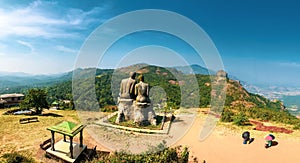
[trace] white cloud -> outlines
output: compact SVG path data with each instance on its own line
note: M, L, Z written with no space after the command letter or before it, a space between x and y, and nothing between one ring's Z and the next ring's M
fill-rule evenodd
M0 43L0 50L6 49L7 45L5 44Z
M20 8L16 8L12 10L0 8L0 38L11 36L39 37L51 38L55 38L78 37L78 30L76 33L75 30L87 28L88 25L100 21L95 15L99 15L103 8L96 7L88 11L83 11L82 9L64 8L62 11L66 12L59 15L53 10L57 9L62 6L55 5L54 3L43 1L35 1L26 7Z
M31 53L35 53L35 49L33 45L28 42L23 41L19 40L17 42L22 45L28 47L30 49Z
M104 21L103 16L104 10L106 11L108 6L105 3L103 6L86 9L82 5L79 9L71 8L65 2L64 5L59 5L60 2L38 0L24 6L25 2L14 4L8 2L4 5L0 5L0 70L5 71L13 71L33 73L52 73L70 70L72 69L76 55L56 55L59 51L66 54L76 54L79 49L76 49L90 31L95 27ZM30 51L32 55L27 55Z
M56 49L63 52L70 53L76 53L79 51L74 49L68 48L64 46L58 45L60 46L56 46Z

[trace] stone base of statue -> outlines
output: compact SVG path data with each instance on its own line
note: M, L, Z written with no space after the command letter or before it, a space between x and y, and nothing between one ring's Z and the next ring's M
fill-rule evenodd
M155 118L156 116L152 106L151 103L146 103L148 102L143 103L134 101L133 104L134 112L133 110L134 116L134 122L139 125L143 125L143 126L151 124L154 125L156 125L156 120Z
M126 120L133 119L134 117L133 109L134 111L133 104L133 100L131 99L123 99L121 98L117 101L119 101L118 108L118 113L115 123L119 124L119 123L124 121Z
M146 102L144 103L138 102L131 99L125 99L119 98L118 110L118 114L115 123L120 124L118 123L123 122L128 120L132 120L138 125L144 126L149 125L149 124L156 125L156 115L151 104L151 103Z

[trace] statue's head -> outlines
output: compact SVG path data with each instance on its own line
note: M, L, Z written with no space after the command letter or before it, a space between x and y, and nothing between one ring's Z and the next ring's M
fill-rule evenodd
M136 76L136 72L130 72L130 77L133 79L135 79Z
M139 75L138 80L144 82L144 76L143 75Z

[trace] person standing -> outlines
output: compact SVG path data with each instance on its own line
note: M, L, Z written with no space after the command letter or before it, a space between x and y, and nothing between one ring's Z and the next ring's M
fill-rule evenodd
M248 140L250 145L250 132L248 131L244 131L246 132L243 132L242 136L243 140L243 144L247 144Z
M267 134L269 135L266 135L265 139L266 141L265 148L268 148L272 146L273 145L273 141L275 138L275 136L271 134Z

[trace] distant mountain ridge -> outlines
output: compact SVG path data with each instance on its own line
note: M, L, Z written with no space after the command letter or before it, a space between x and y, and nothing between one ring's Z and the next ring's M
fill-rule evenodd
M55 83L62 82L62 81L71 80L72 76L72 72L64 73L49 75L35 75L23 73L7 73L1 72L0 77L0 93L11 93L20 92L21 87L22 88L41 87L52 85Z
M18 76L19 77L32 76L32 74L30 74L22 72L10 72L0 71L0 77L3 76Z
M45 75L35 75L22 72L6 72L0 71L0 93L11 93L18 92L18 89L23 88L38 87L49 86L54 84L57 83L69 80L71 80L74 71L79 72L83 71L85 69L79 69L71 71L68 72L55 74ZM201 74L205 75L214 74L216 73L212 71L205 68L201 66L197 65L193 64L195 65L187 66L181 66L171 67L185 74ZM147 64L141 63L142 64L131 65L133 66L123 67L119 69L123 71L129 72L136 69L148 66ZM99 70L103 70L103 71L107 70L111 71L113 69L96 69Z
M186 66L181 66L171 67L177 69L179 71L180 71L185 74L200 74L204 75L215 74L216 72L203 67L199 65L193 64L194 65Z

